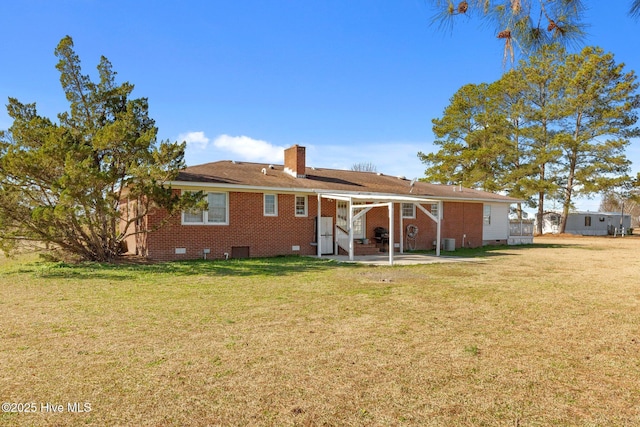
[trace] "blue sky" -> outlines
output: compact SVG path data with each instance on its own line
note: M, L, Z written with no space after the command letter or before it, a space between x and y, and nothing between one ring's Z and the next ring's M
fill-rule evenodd
M451 96L464 84L495 81L502 73L502 45L495 37L494 30L475 21L462 21L445 33L430 23L434 12L427 0L291 0L179 1L17 0L4 2L0 11L0 95L4 105L9 95L23 102L37 102L39 113L51 117L68 108L61 89L53 51L62 36L72 36L85 73L95 76L95 68L102 54L111 61L120 81L135 83L134 97L149 97L151 114L159 128L159 139L188 140L187 164L195 164L224 159L282 163L282 149L295 144L307 146L307 163L318 167L349 168L355 163L372 162L381 172L410 178L423 176L424 167L417 157L417 151L432 151L431 119L441 115ZM617 62L624 62L628 69L639 70L640 58L635 45L640 24L627 16L628 0L592 1L585 20L590 25L585 45L596 45L614 53ZM634 173L640 171L640 150L635 140L627 153L633 164ZM578 202L578 209L598 210L599 198ZM11 126L4 107L0 112L0 130Z

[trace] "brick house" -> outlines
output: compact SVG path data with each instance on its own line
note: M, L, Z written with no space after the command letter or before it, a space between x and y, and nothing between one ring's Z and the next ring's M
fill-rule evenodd
M305 160L305 147L295 145L285 150L284 166L245 162L221 161L188 167L170 184L174 191L204 191L209 205L206 211L183 212L167 220L165 211L157 210L136 225L150 230L164 220L167 224L156 231L131 236L126 243L128 251L156 260L170 260L204 258L210 259L271 256L293 254L322 256L328 254L341 253L353 256L383 251L390 253L415 249L440 251L442 242L448 250L461 247L474 247L494 243L507 243L509 231L509 206L518 200L500 195L457 186L438 185L372 172L363 172L307 167Z

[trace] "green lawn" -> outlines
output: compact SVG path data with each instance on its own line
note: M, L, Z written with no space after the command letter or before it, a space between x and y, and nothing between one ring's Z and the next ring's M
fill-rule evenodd
M0 402L15 402L13 409L36 409L32 413L0 412L0 425L116 425L157 426L208 425L347 425L351 426L406 425L532 426L547 425L639 425L640 415L640 237L563 239L537 238L535 246L494 248L459 253L477 258L473 263L372 267L305 258L283 258L128 265L42 263L30 256L0 261Z

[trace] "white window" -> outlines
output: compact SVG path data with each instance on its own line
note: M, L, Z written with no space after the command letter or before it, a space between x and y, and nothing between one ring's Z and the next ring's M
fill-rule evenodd
M439 204L437 203L432 203L430 207L430 211L432 215L436 218L439 218L439 214L438 210Z
M196 209L182 212L182 224L197 224L220 225L228 225L228 197L227 193L222 193L210 192L205 195L208 206L207 210L198 210Z
M416 218L416 206L412 203L402 203L402 217L405 218Z
M365 222L366 217L367 216L363 215L353 221L353 234L354 238L364 238L366 237ZM355 216L357 213L361 212L361 209L359 209L354 211L353 215Z
M348 229L348 205L346 201L337 201L336 225L346 230Z
M483 224L486 225L490 225L491 223L491 206L489 205L484 205L483 214Z
M337 208L336 217L336 225L342 228L346 231L348 231L348 203L345 201L336 201ZM354 238L366 238L366 229L365 214L356 219L353 223L353 232ZM363 207L355 211L353 215L357 214L364 206Z
M228 199L226 193L208 193L207 197L208 201L207 222L210 224L228 224Z
M308 206L308 200L307 196L295 196L295 216L300 217L304 217L308 216L308 209L307 204Z
M204 219L204 212L200 210L194 209L191 210L183 212L183 223L196 224L203 224L204 222L203 217Z
M277 194L264 194L264 216L278 216L277 198Z

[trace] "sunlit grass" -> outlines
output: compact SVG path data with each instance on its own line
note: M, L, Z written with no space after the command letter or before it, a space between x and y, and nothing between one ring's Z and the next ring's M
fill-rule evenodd
M1 425L534 425L634 425L640 423L640 262L637 257L640 239L539 239L530 247L504 247L459 251L454 254L480 258L480 262L387 267L371 267L298 257L207 262L203 261L137 265L43 263L32 257L0 261L0 401L53 403L90 402L90 413L0 413Z

